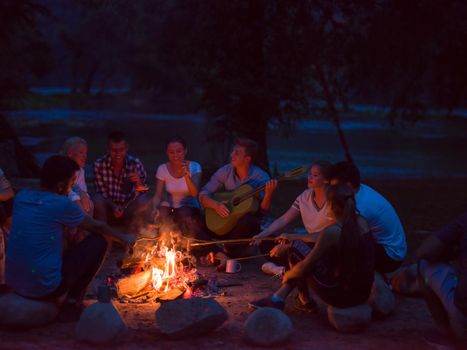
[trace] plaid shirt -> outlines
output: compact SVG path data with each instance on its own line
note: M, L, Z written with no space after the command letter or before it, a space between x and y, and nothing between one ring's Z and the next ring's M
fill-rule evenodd
M135 186L128 178L131 173L136 172L139 176L143 185L146 181L147 174L141 161L137 158L127 155L125 159L125 163L118 177L115 174L112 168L110 155L107 154L94 162L94 180L96 192L101 193L106 198L110 198L116 205L124 205L131 199L135 192Z

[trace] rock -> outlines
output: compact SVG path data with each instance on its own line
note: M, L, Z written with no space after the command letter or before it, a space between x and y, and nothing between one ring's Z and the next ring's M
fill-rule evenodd
M373 314L377 317L386 317L394 311L395 307L395 299L394 295L382 276L378 273L375 273L375 277L374 281L368 302L371 306L373 310Z
M392 290L395 292L403 295L417 297L421 295L421 291L417 279L417 264L413 264L406 266L402 267L392 276L391 281Z
M48 324L54 320L58 313L58 309L55 303L28 299L20 296L14 293L10 293L2 296L0 296L0 326L19 329L26 329Z
M228 315L226 311L218 302L213 299L193 298L188 299L182 299L170 301L162 304L160 308L156 311L156 324L160 332L174 339L182 339L185 337L192 337L202 335L212 331L222 325L228 319Z
M121 341L125 336L127 332L127 328L119 313L111 302L102 303L98 302L87 307L83 312L75 328L75 336L80 340L86 341L90 343L102 345L107 344L112 344Z
M328 319L331 324L334 328L340 332L347 333L353 333L361 331L367 327L371 320L371 315L372 311L371 307L367 304L361 304L356 306L347 308L339 308L332 306L328 305L327 310Z
M292 324L288 316L278 309L272 308L261 308L249 316L244 325L244 337L247 342L253 345L268 347L269 346L277 346L282 344L289 339L293 330Z

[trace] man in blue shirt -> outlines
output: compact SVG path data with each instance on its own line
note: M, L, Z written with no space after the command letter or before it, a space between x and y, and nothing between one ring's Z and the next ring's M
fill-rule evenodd
M88 216L73 202L67 196L74 182L79 166L72 160L64 156L51 156L44 164L41 174L39 190L24 190L19 192L14 202L12 225L6 255L6 283L16 293L27 298L56 301L61 304L59 320L66 321L74 321L78 319L82 308L82 301L88 285L94 277L102 263L107 249L107 241L102 235L126 244L133 244L133 238L114 231L107 225ZM64 227L78 227L93 233L63 253Z

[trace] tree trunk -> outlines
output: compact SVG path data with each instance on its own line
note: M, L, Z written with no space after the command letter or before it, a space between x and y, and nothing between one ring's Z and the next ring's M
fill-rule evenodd
M351 155L349 147L344 133L342 129L341 124L340 117L335 106L335 99L330 90L324 71L318 66L316 66L316 70L318 74L318 77L322 87L327 108L327 115L331 120L336 127L340 143L343 148L347 161L354 163Z
M93 81L100 64L100 61L94 61L92 64L87 76L84 82L82 92L87 95L91 94L92 83Z
M238 116L234 116L237 122L235 131L237 135L249 138L257 142L258 146L258 151L255 163L265 170L269 172L269 164L267 150L267 143L268 119L267 113L269 109L267 107L270 102L252 97L244 97L239 108L240 113Z

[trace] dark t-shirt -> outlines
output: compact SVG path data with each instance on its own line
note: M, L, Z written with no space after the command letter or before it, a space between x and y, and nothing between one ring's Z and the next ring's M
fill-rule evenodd
M437 234L437 236L446 246L458 249L460 266L457 286L454 295L454 303L464 315L467 315L467 212L441 229Z

